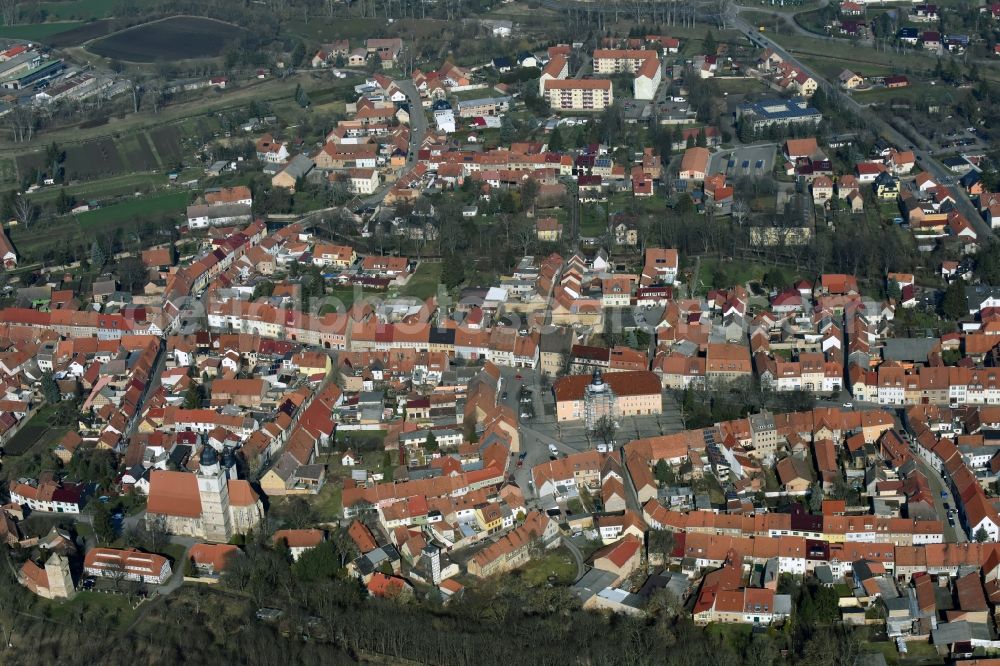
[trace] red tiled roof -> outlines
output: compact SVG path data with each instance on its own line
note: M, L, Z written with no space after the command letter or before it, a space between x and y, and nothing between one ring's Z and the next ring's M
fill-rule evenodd
M287 544L289 548L312 548L318 546L323 542L325 535L323 531L318 529L285 529L276 531L273 536L273 541L276 543L283 541Z
M200 517L202 512L196 477L190 473L160 470L153 470L150 475L150 486L147 503L147 512L155 514L189 517Z

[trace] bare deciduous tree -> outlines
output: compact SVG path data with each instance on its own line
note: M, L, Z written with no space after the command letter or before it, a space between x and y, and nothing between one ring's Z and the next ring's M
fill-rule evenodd
M133 103L133 111L137 113L141 103L143 95L143 87L141 82L137 77L129 80L129 88L132 95Z
M23 194L18 194L14 197L13 204L13 211L18 223L29 229L38 217L38 207Z
M18 13L17 10L19 4L19 0L0 0L0 19L2 19L4 25L9 26L13 25L16 21Z
M744 221L750 212L750 208L747 202L743 199L737 199L732 204L732 216L742 228Z
M8 120L8 124L12 132L12 137L15 142L27 142L31 140L38 121L38 118L34 108L29 105L21 105L19 104L12 107L10 111L7 115Z

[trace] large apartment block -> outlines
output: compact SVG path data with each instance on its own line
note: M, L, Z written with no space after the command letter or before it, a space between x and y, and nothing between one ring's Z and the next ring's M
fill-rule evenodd
M596 49L593 55L593 67L596 74L613 74L630 73L635 74L633 95L636 100L652 100L661 81L661 66L656 51L650 50Z
M546 96L550 105L555 110L570 111L601 111L613 104L613 99L612 81L605 79L569 79L565 80L549 80L545 82Z

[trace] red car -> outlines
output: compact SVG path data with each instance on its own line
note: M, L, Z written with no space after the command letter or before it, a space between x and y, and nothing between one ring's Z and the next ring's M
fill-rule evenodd
M515 377L515 379L520 380L522 379L522 375L520 374L516 374Z

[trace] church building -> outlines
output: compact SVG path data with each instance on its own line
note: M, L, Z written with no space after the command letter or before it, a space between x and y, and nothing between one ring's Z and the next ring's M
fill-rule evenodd
M151 472L146 517L147 526L161 525L169 534L189 536L208 541L226 543L236 534L245 534L259 526L263 517L263 504L247 481L231 478L224 466L220 464L218 454L212 446L206 445L202 450L197 473L193 474L182 472L155 470Z

